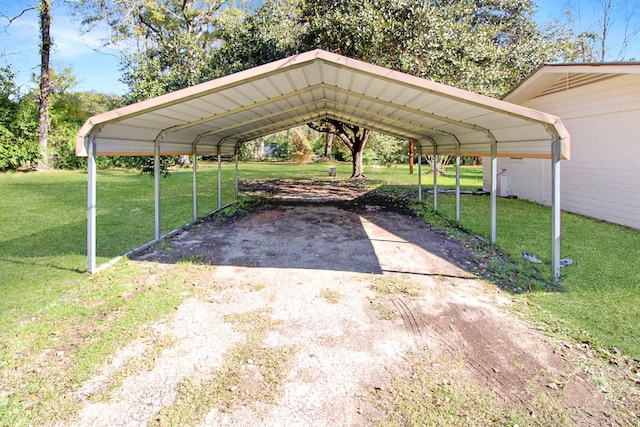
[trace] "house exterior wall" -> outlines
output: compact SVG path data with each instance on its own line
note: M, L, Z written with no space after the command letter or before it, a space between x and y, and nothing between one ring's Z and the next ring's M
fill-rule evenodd
M521 105L559 116L571 135L571 160L561 161L561 204L563 210L640 229L640 74L622 75L569 90L531 99ZM551 160L529 159L517 160L505 158L498 158L498 173L505 169L500 176L508 176L509 194L547 205L551 204ZM490 187L489 159L484 162L484 180L485 190ZM498 183L505 182L499 178Z

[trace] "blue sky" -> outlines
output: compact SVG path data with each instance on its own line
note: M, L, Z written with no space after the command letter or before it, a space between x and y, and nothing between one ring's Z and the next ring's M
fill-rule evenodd
M82 35L79 30L80 25L57 0L52 0L52 35L54 42L54 48L51 55L51 66L58 71L70 66L78 81L76 90L118 94L124 94L128 88L118 80L120 76L118 51L101 48L100 36L107 33L98 30ZM12 68L18 75L16 81L22 85L30 85L32 73L39 74L40 55L39 50L39 17L36 9L27 12L7 26L7 19L0 20L0 61L3 65L11 64ZM37 4L37 0L28 1L20 0L0 0L0 13L10 17L16 16L27 7Z
M61 70L66 67L71 67L79 83L75 89L81 91L92 91L115 94L124 94L127 90L126 86L119 81L120 76L118 52L101 47L100 36L106 34L104 29L96 29L87 34L80 34L79 23L72 18L59 0L53 0L53 14L52 34L55 43L51 63L54 69ZM0 20L0 65L11 64L12 68L17 74L17 82L27 88L31 83L31 76L39 73L39 40L38 13L34 10L26 13L7 26L8 21L4 19ZM540 22L546 22L555 19L560 19L566 7L568 0L535 0L538 7L537 17ZM37 0L0 0L0 13L6 16L14 17L27 7L37 4ZM569 0L573 5L580 7L583 21L587 26L594 20L593 13L592 0ZM626 58L640 58L640 37L636 37L636 42L627 51ZM613 43L611 47L612 52L618 48ZM638 0L632 0L632 4L640 3Z

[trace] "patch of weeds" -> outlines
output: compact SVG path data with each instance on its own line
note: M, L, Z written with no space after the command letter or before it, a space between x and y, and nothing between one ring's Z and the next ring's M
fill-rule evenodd
M370 286L371 289L382 294L393 295L403 295L411 297L419 297L422 293L422 287L418 284L408 280L393 280L386 278L377 278Z
M515 294L542 291L562 291L561 287L552 284L553 281L550 275L542 273L534 266L523 261L517 260L502 252L496 247L487 246L474 251L476 265L475 272L487 280L497 285L502 289Z
M184 258L179 261L180 263L195 264L201 264L203 263L206 256L206 254L202 252L201 253L195 254L191 256Z
M395 376L388 389L377 389L372 394L372 402L386 414L380 418L370 420L375 426L422 426L517 425L521 426L538 425L570 425L569 421L551 398L543 395L535 396L525 403L506 403L499 400L500 392L484 386L473 384L464 374L464 360L451 358L439 359L432 354L414 354L408 356L406 369Z
M235 202L228 206L215 213L214 215L227 218L246 214L254 211L259 208L263 206L267 203L267 199L263 197L255 196L246 196L240 198Z
M231 411L241 405L250 405L253 401L273 402L278 395L281 382L286 378L292 360L297 350L295 346L268 347L263 344L267 332L279 323L271 318L266 309L225 316L225 321L234 324L235 329L246 334L245 341L237 343L231 347L225 356L222 367L207 378L197 375L191 377L180 383L176 388L177 396L173 405L163 408L155 418L154 424L163 426L178 425L193 425L201 422L210 410L215 407L223 411Z
M363 195L357 198L352 202L356 205L374 205L382 207L388 210L404 212L409 212L409 207L411 203L412 197L411 191L404 188L392 187L382 187L377 189L374 189Z
M398 316L396 311L388 300L375 299L370 301L372 309L377 312L377 317L382 320L393 320Z
M156 358L160 356L164 350L172 347L177 343L177 338L171 334L160 336L158 332L150 332L150 336L146 337L148 344L143 353L135 356L126 361L117 371L113 373L99 391L89 396L92 402L108 401L113 392L121 387L126 378L139 374L145 371L150 371L154 369Z
M342 296L343 295L339 292L335 290L327 288L320 290L320 297L324 298L328 303L333 304L337 304Z
M264 284L253 284L251 285L250 286L250 290L253 292L258 292L266 288Z

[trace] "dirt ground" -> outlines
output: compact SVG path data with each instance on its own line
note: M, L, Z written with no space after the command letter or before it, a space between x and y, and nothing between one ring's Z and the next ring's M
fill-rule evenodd
M435 361L457 360L447 377L486 391L499 405L529 407L532 401L554 402L566 416L567 425L613 425L639 422L634 413L630 419L617 415L616 405L587 372L588 347L560 342L543 334L540 327L526 323L511 311L512 297L473 275L474 258L467 248L408 213L376 204L363 187L333 183L318 186L295 183L261 183L244 189L271 195L272 202L250 213L229 218L213 217L136 256L136 262L173 266L186 260L200 266L192 284L201 292L179 306L173 318L155 325L158 333L175 335L175 343L160 353L151 369L129 376L108 399L98 402L86 401L77 425L142 425L160 421L158 414L176 405L187 381L210 378L221 370L232 348L247 339L248 332L229 323L230 316L262 312L270 321L259 340L260 350L292 348L290 356L282 359L282 375L275 383L265 374L262 360L245 359L241 370L227 374L242 376L239 385L228 387L235 404L208 406L199 425L278 426L366 426L385 419L387 409L380 402L389 398L395 380L407 377L406 368L410 356ZM86 383L80 394L89 395L124 361L142 350L134 344L117 354L101 375ZM526 424L546 424L531 412Z

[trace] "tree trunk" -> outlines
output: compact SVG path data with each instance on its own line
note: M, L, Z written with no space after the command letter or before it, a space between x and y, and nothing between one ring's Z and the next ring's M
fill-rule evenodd
M308 123L309 127L319 132L331 133L337 136L350 150L352 154L352 174L351 179L361 179L365 178L363 171L363 152L371 130L357 126L344 123L337 120L329 119L324 119L317 122L312 122Z
M359 150L352 153L353 154L352 171L351 179L365 179L363 168L363 150Z
M39 98L39 124L38 141L40 148L40 159L38 165L39 170L47 169L50 165L48 150L49 117L48 113L49 105L49 97L50 81L49 68L51 41L50 33L51 19L51 0L41 0L40 5L41 45L41 68Z
M331 160L332 156L332 144L334 136L334 134L332 133L326 133L325 140L324 156L322 157L326 160Z
M351 149L353 159L352 164L352 174L351 179L364 179L365 177L363 167L363 152L371 130L362 128L355 132L352 142Z

